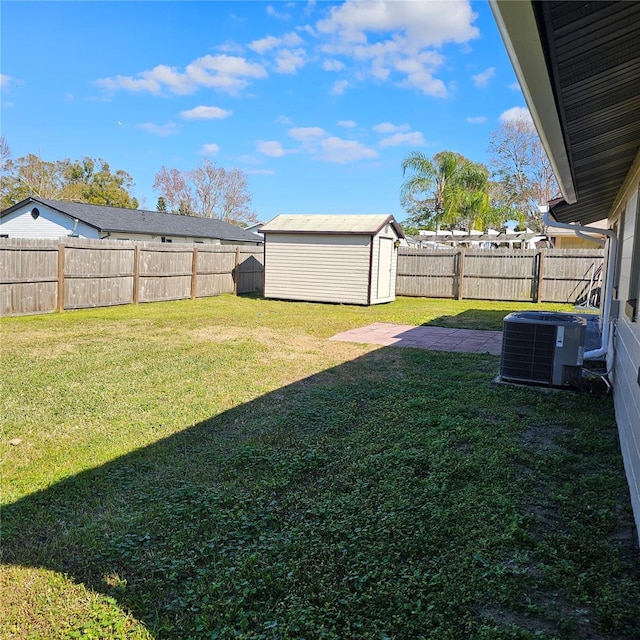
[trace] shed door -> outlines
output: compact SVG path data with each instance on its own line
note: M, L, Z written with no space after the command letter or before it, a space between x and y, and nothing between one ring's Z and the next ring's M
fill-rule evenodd
M381 237L379 240L378 278L378 298L388 298L391 294L391 274L394 239L390 238L385 238Z

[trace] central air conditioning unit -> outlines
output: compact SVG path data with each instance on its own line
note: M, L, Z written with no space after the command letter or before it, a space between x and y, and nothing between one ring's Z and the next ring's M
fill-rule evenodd
M504 318L500 376L503 381L552 386L563 386L570 385L580 378L583 361L586 335L586 319L577 315L567 313L526 311L512 313Z

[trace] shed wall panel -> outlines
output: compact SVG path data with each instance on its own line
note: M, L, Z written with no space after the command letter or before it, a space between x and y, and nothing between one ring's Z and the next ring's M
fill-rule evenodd
M293 235L269 233L265 243L265 297L269 298L362 304L368 304L370 256L370 236Z

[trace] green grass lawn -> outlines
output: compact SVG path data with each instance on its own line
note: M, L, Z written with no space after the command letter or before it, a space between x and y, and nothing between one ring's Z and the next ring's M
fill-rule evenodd
M567 306L414 299L369 308L269 301L254 297L224 297L1 319L2 485L2 552L0 638L299 639L637 639L640 635L640 566L610 398L579 392L552 392L491 384L499 368L499 357L391 348L327 341L334 333L378 321L498 330L509 311Z

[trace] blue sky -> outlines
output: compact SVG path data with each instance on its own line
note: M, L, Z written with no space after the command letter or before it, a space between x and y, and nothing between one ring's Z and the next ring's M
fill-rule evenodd
M1 126L14 158L33 152L48 160L89 156L106 160L113 169L125 169L135 180L134 193L144 208L155 209L158 193L153 190L154 175L164 166L187 170L195 168L205 156L226 168L240 168L248 174L253 206L261 222L281 213L392 213L400 221L406 217L400 205L401 161L414 149L430 155L450 149L478 162L489 163L489 134L499 126L500 120L521 113L525 104L487 2L395 0L384 2L265 2L254 0L230 2L3 2L1 9Z

